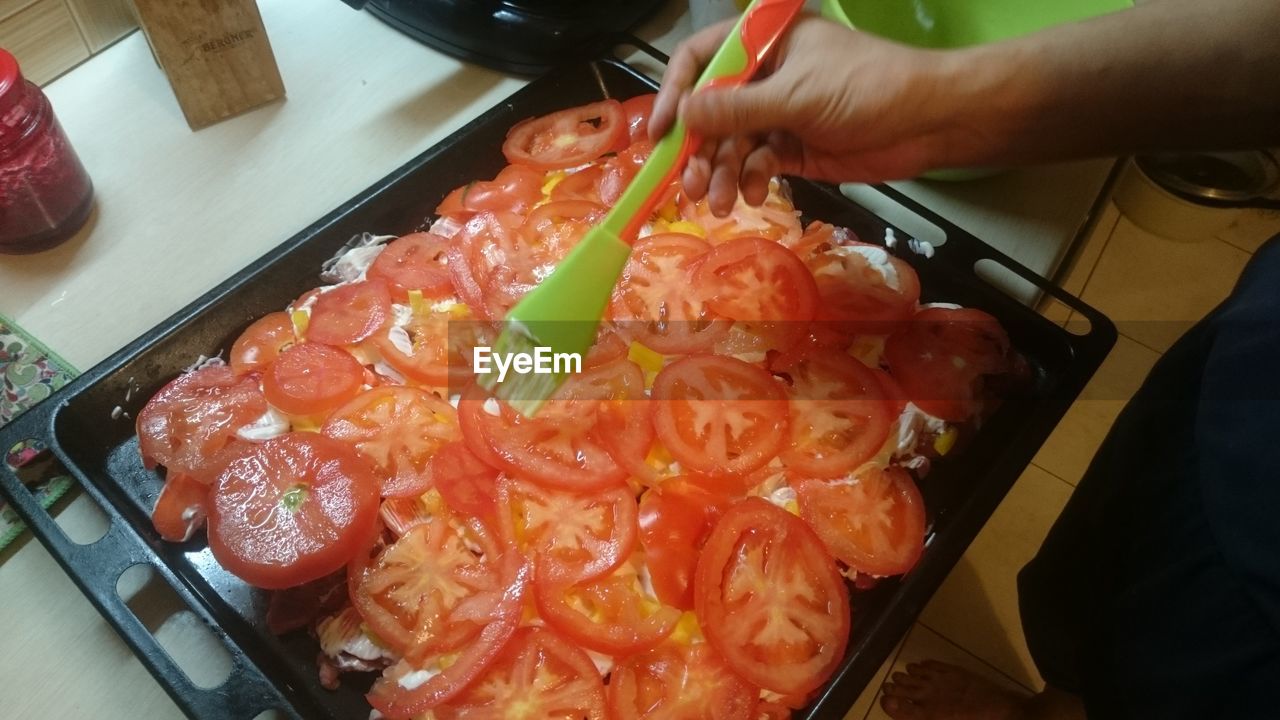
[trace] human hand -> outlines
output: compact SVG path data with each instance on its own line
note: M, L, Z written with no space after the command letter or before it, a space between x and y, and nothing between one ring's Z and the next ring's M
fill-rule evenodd
M741 87L691 92L693 84L734 24L730 20L699 32L679 47L666 70L648 130L656 141L681 114L690 132L704 139L698 154L690 159L682 179L687 194L696 200L706 195L712 211L721 217L730 213L740 187L745 201L758 206L767 196L769 179L780 172L833 182L868 182L911 177L933 167L964 164L982 156L998 136L996 124L976 111L985 101L973 91L980 83L958 61L964 51L936 51L906 47L811 16L802 16L788 32L756 79Z

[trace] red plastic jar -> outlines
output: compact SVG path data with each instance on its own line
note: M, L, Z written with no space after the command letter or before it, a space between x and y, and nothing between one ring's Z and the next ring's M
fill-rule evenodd
M24 80L14 56L0 48L0 253L13 254L32 253L53 247L65 241L84 225L90 212L94 196L91 181L54 116L49 100L37 86Z

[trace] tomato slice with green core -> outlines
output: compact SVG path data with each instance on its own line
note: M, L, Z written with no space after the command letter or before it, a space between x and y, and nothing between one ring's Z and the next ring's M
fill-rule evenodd
M604 720L607 716L605 706L605 690L600 676L590 657L568 640L545 628L525 627L517 631L496 661L469 686L450 701L434 709L434 716L440 720L454 720L488 718L508 720L540 720L558 718L566 720Z
M695 589L697 614L707 639L736 673L753 684L784 695L803 695L819 687L831 677L842 659L849 635L850 611L848 592L839 571L818 537L801 519L759 497L749 497L732 506L717 523L698 562Z
M736 358L708 355L690 355L666 366L654 380L651 397L656 403L654 421L657 438L686 469L707 474L746 474L767 464L783 447L786 441L789 411L785 391L780 383L764 370Z
M630 556L634 548L637 530L635 499L627 488L621 485L597 492L581 494L548 489L511 477L503 477L498 484L498 499L501 519L512 543L529 549L538 566L538 573L554 583L576 583L595 579L615 569Z
M287 312L275 312L264 316L253 323L239 336L233 345L229 354L229 363L233 371L238 375L243 375L253 372L262 372L273 362L283 350L296 342L293 321Z
M434 394L413 388L392 386L375 388L362 393L329 416L321 430L324 435L349 444L374 465L382 480L381 494L385 496L408 497L422 494L431 485L430 460L444 444L461 438L454 407Z
M365 375L363 366L352 356L343 350L313 342L305 342L293 346L284 352L267 370L262 380L263 393L270 404L285 413L296 416L315 416L329 411L353 399L360 393Z
M836 558L858 572L876 576L897 575L911 570L923 552L926 526L925 504L909 473L898 467L880 468L865 468L848 481L836 482L808 479L795 483L801 515Z
M147 467L163 465L172 473L195 475L204 479L218 453L234 440L239 429L261 417L267 411L267 402L259 388L259 377L255 374L237 377L230 367L214 366L186 373L173 380L152 397L138 414L136 426L142 458Z
M524 165L541 170L553 170L573 167L587 163L616 148L619 141L627 133L627 121L621 105L617 100L604 100L530 119L517 124L508 131L502 150L507 160L513 164Z
M374 528L378 509L378 481L365 462L344 444L314 433L288 433L258 444L244 444L214 480L208 522L208 540L214 556L223 567L255 587L274 589L290 587L323 577L346 564Z
M348 284L320 294L312 307L304 339L312 342L338 346L357 343L371 336L386 324L391 314L391 294L387 283L379 278Z
M811 355L789 368L791 404L790 446L781 453L782 460L790 469L810 477L831 478L843 476L876 455L884 444L896 415L891 401L885 397L883 386L871 369L844 353L828 352Z
M756 720L754 712L758 703L759 690L735 674L725 663L716 650L706 643L690 644L667 642L647 652L628 659L614 668L610 675L607 695L612 720L638 720L642 718L662 718L666 720Z
M204 524L207 517L210 489L208 485L187 474L174 472L169 474L159 494L152 515L153 525L163 540L174 542L184 542L190 539Z
M660 604L646 592L639 579L637 566L634 559L624 563L608 575L584 583L570 584L553 582L540 565L535 570L537 607L543 619L558 631L585 648L616 656L625 656L655 647L672 633L682 613L676 608Z
M349 590L354 606L376 635L413 664L425 661L433 653L456 650L475 637L499 613L505 612L502 602L508 585L515 577L522 561L498 542L490 530L477 520L459 521L444 513L411 528L408 532L374 556L367 548L356 554L348 570Z
M678 233L665 233L646 237L637 242L625 266L611 303L611 313L621 332L659 353L682 354L707 350L727 335L731 322L712 310L705 295L694 283L694 270L712 247L695 236Z
M391 292L392 299L401 303L408 303L410 291L417 291L427 298L443 298L451 296L453 291L451 279L447 265L447 251L450 241L446 238L427 232L418 232L403 236L391 242L377 255L367 272L367 278L384 280Z

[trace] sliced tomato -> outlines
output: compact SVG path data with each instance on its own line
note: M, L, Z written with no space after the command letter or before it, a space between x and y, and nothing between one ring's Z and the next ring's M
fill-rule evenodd
M762 349L785 349L793 345L808 332L809 323L817 314L818 292L812 276L806 266L794 253L778 243L758 238L739 238L716 246L699 264L694 276L694 283L709 297L708 304L713 311L754 327L755 332L761 339Z
M513 212L479 212L466 221L459 233L453 238L447 254L448 265L455 290L468 306L481 318L489 318L484 301L484 290L495 267L507 261L506 248L513 247L517 241L515 231L523 223L523 217Z
M268 369L262 379L263 392L270 404L289 415L313 417L325 413L353 399L360 393L365 377L364 369L355 358L343 350L314 342L305 342L293 346L284 352Z
M764 370L735 358L707 355L690 355L664 367L654 381L651 396L656 403L654 421L657 438L686 469L707 474L746 474L767 464L785 445L788 423L788 404L783 386Z
M434 709L434 716L440 720L455 720L489 718L510 718L584 720L602 720L606 718L605 691L601 678L590 657L568 640L545 628L525 627L516 632L496 662L461 693L448 702Z
M158 497L152 515L153 525L162 539L172 542L186 542L203 526L207 517L210 491L209 486L189 475L175 472L168 475Z
M791 709L779 703L769 702L760 702L755 711L755 718L758 720L789 720L793 717Z
M648 125L656 97L656 92L632 97L622 102L622 108L627 118L628 136L632 143L648 139Z
M731 322L711 309L705 296L692 280L697 265L711 248L707 243L691 235L675 233L647 236L636 243L615 292L611 305L611 314L621 332L659 353L681 354L706 350L728 334Z
M546 489L536 484L505 476L498 482L498 499L501 519L514 543L529 549L538 566L538 573L554 583L576 583L595 579L612 571L630 556L634 548L637 530L635 500L627 487L619 486L587 494L582 494Z
M501 318L526 294L540 283L578 242L604 215L606 209L595 203L583 200L569 200L548 203L533 210L515 235L512 244L494 246L486 249L486 257L502 256L501 262L494 265L483 288L483 296L489 318Z
M371 336L384 325L390 317L391 294L388 285L380 278L340 286L319 296L312 307L305 335L308 341L338 346L357 343Z
M928 308L917 313L906 326L889 337L885 345L885 359L891 372L911 401L927 413L946 420L958 422L966 420L978 411L982 401L984 377L1008 372L1013 366L1008 336L997 319L977 309Z
M723 218L716 217L712 212L705 197L695 203L681 195L681 214L684 219L695 223L706 230L708 243L719 244L741 237L756 237L792 245L796 243L802 235L799 213L779 182L775 179L771 184L769 193L764 203L758 207L751 206L739 195L730 214Z
M524 213L542 199L541 188L545 181L545 173L523 165L508 165L493 180L471 182L452 191L436 209L436 213L443 216L464 217L477 212L496 211Z
M611 207L615 204L653 152L654 145L645 138L634 142L603 162L598 187L598 192L601 202ZM661 208L675 200L679 193L680 184L673 180L665 189L653 191L659 196L652 207Z
M600 489L623 481L628 476L627 463L619 463L614 457L618 452L647 453L647 443L641 448L648 417L646 404L643 400L644 374L632 362L621 360L570 377L534 418L524 417L504 403L499 403L476 385L463 393L459 406L460 423L469 446L480 460L552 488L579 491ZM623 428L634 434L621 443L603 439L605 434Z
M420 715L457 696L476 681L499 657L519 625L523 601L529 581L529 564L520 562L514 575L510 577L498 606L493 609L490 622L459 650L434 653L418 662L403 660L387 669L374 684L367 698L374 708L388 717L405 718Z
M691 476L680 476L663 480L661 484L645 493L639 503L638 520L640 538L655 594L664 603L683 610L694 609L693 580L698 556L717 521L727 507L744 495L741 481Z
M477 517L497 528L497 480L499 471L483 462L472 453L464 442L451 442L440 448L430 461L429 472L434 486L450 509L464 516Z
M485 624L495 620L494 614L505 612L503 598L522 561L504 547L484 524L474 520L464 523L444 514L414 527L388 547L357 552L348 570L348 585L353 604L373 632L393 650L415 664L436 653L455 650L480 634Z
M754 720L760 691L736 675L710 645L705 643L687 644L668 642L642 654L633 657L615 667L610 676L608 688L608 701L612 720L638 720L642 718L662 718L668 720Z
M874 373L859 361L843 353L829 352L813 355L798 362L789 369L791 403L790 445L781 455L783 462L792 470L811 477L828 478L840 477L873 457L884 444L895 416L893 401L885 397L883 386Z
M322 427L323 434L351 445L365 458L371 462L382 479L381 492L382 496L409 497L422 494L431 485L430 460L444 444L461 438L454 407L436 395L415 388L390 386L375 388L364 392L331 414Z
M287 312L274 312L260 318L249 326L237 339L233 345L229 354L229 363L233 371L238 375L264 371L284 349L296 342L293 321Z
M255 587L274 589L293 586L323 577L345 565L372 531L378 512L378 479L349 446L314 433L288 433L258 444L244 444L214 480L208 523L209 545L220 565Z
M614 149L620 139L627 131L626 117L620 103L615 100L604 100L521 122L509 129L502 149L504 155L511 164L525 165L542 170L552 170L573 167L587 163Z
M925 504L909 473L898 467L865 469L848 481L835 482L808 479L795 483L801 515L836 558L858 572L878 576L897 575L908 571L915 565L923 551L926 525Z
M681 614L678 609L658 603L646 593L640 582L634 562L627 562L606 576L582 583L570 584L552 582L540 565L536 570L535 598L542 618L558 631L585 648L616 656L626 656L655 647L672 633Z
M717 523L698 562L695 591L697 613L706 638L736 673L753 684L784 695L803 695L819 687L833 674L842 659L849 636L850 612L848 593L839 571L818 537L801 519L759 497L750 497L732 506Z
M920 294L919 278L913 268L879 246L855 242L836 246L808 257L807 264L814 276L824 312L823 318L841 326L846 332L873 335L886 335L898 328L915 313Z
M909 401L908 397L897 381L887 372L880 368L873 368L872 372L876 377L880 384L882 392L888 403L891 419L901 415Z
M414 309L408 323L402 326L391 325L373 337L371 341L384 361L411 383L436 388L460 388L472 378L472 356L475 346L491 346L493 337L492 327L487 322L466 318L466 308L461 308L463 315L459 315L452 310L434 310L429 306Z
M427 298L443 298L451 296L453 292L451 279L447 265L447 249L450 243L449 239L426 232L418 232L403 236L389 243L368 268L367 277L385 280L395 301L407 303L410 291L417 291Z
M139 412L136 425L141 456L147 467L163 465L171 472L204 477L216 455L235 439L237 430L262 416L267 411L267 402L259 388L259 377L255 374L238 377L228 366L206 368L183 374L161 389Z
M576 200L584 200L596 203L602 203L599 187L604 170L603 165L595 164L570 173L552 188L550 195L551 201Z

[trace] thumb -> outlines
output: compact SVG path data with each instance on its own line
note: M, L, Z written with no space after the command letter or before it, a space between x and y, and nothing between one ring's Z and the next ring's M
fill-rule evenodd
M775 75L743 86L724 88L710 88L692 93L682 104L681 113L690 131L696 134L711 137L724 137L738 134L759 133L785 128L789 117L784 85Z

